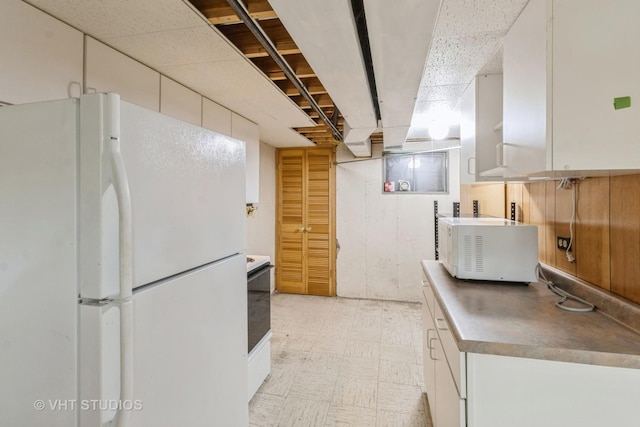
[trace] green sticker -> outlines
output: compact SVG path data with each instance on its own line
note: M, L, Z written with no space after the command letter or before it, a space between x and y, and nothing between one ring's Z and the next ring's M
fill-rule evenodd
M631 105L631 100L630 96L628 96L624 97L614 98L614 107L616 110L625 108L629 108Z

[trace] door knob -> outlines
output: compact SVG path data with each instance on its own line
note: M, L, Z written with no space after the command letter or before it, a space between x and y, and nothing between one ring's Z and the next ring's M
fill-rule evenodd
M311 231L312 228L311 227L307 227L306 230L307 232Z
M305 227L302 226L298 228L299 233L300 232L304 232L305 231Z

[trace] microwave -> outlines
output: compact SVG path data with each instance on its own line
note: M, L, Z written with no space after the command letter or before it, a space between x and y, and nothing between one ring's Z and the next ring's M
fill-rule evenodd
M538 234L536 226L500 218L459 218L444 217L438 219L438 252L441 262L452 276L461 279L520 282L537 282L536 268L538 263Z

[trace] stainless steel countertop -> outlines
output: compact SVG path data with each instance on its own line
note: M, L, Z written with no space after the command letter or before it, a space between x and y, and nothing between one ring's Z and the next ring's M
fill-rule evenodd
M456 340L460 351L518 357L640 369L640 334L600 311L585 313L572 313L556 308L555 301L559 298L542 283L520 284L505 284L497 282L465 281L453 278L438 261L422 261L422 267L433 286L434 294L442 308Z

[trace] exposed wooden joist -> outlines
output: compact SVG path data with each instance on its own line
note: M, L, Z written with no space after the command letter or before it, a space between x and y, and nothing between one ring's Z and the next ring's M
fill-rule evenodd
M319 145L333 145L337 144L332 128L341 134L344 120L339 116L337 122L328 124L320 118L321 113L325 120L332 117L334 109L333 101L323 86L291 37L275 14L267 0L241 0L244 6L227 2L227 0L190 0L193 5L232 43L289 97L304 110L318 125L314 127L300 128L297 132ZM285 63L283 67L288 68L287 74L268 53L275 49ZM248 20L247 13L258 27L251 29L237 17L236 11ZM269 51L264 44L260 33L267 37L271 46ZM305 90L313 99L308 99L300 93ZM290 80L295 73L296 85ZM316 106L310 105L312 100Z
M318 95L314 97L318 105L322 108L333 108L333 102L330 96L326 95ZM306 99L301 96L294 96L290 98L303 109L310 109L311 107L310 103Z
M253 58L268 57L268 53L264 47L259 43L251 32L244 24L239 25L231 25L221 26L218 28L226 38L230 40L245 56L251 59ZM261 26L273 42L278 52L282 55L286 55L301 54L299 49L279 20L275 19L267 21L262 21Z
M222 25L240 23L242 22L225 0L190 0L193 5L214 25ZM277 18L277 16L269 4L267 0L245 0L245 4L251 16L255 19L260 20Z
M303 83L307 89L308 92L312 95L326 94L327 92L323 85L319 81L317 78L309 78L303 80ZM275 84L288 96L299 96L300 93L296 87L290 82L288 80L284 81L279 81Z

